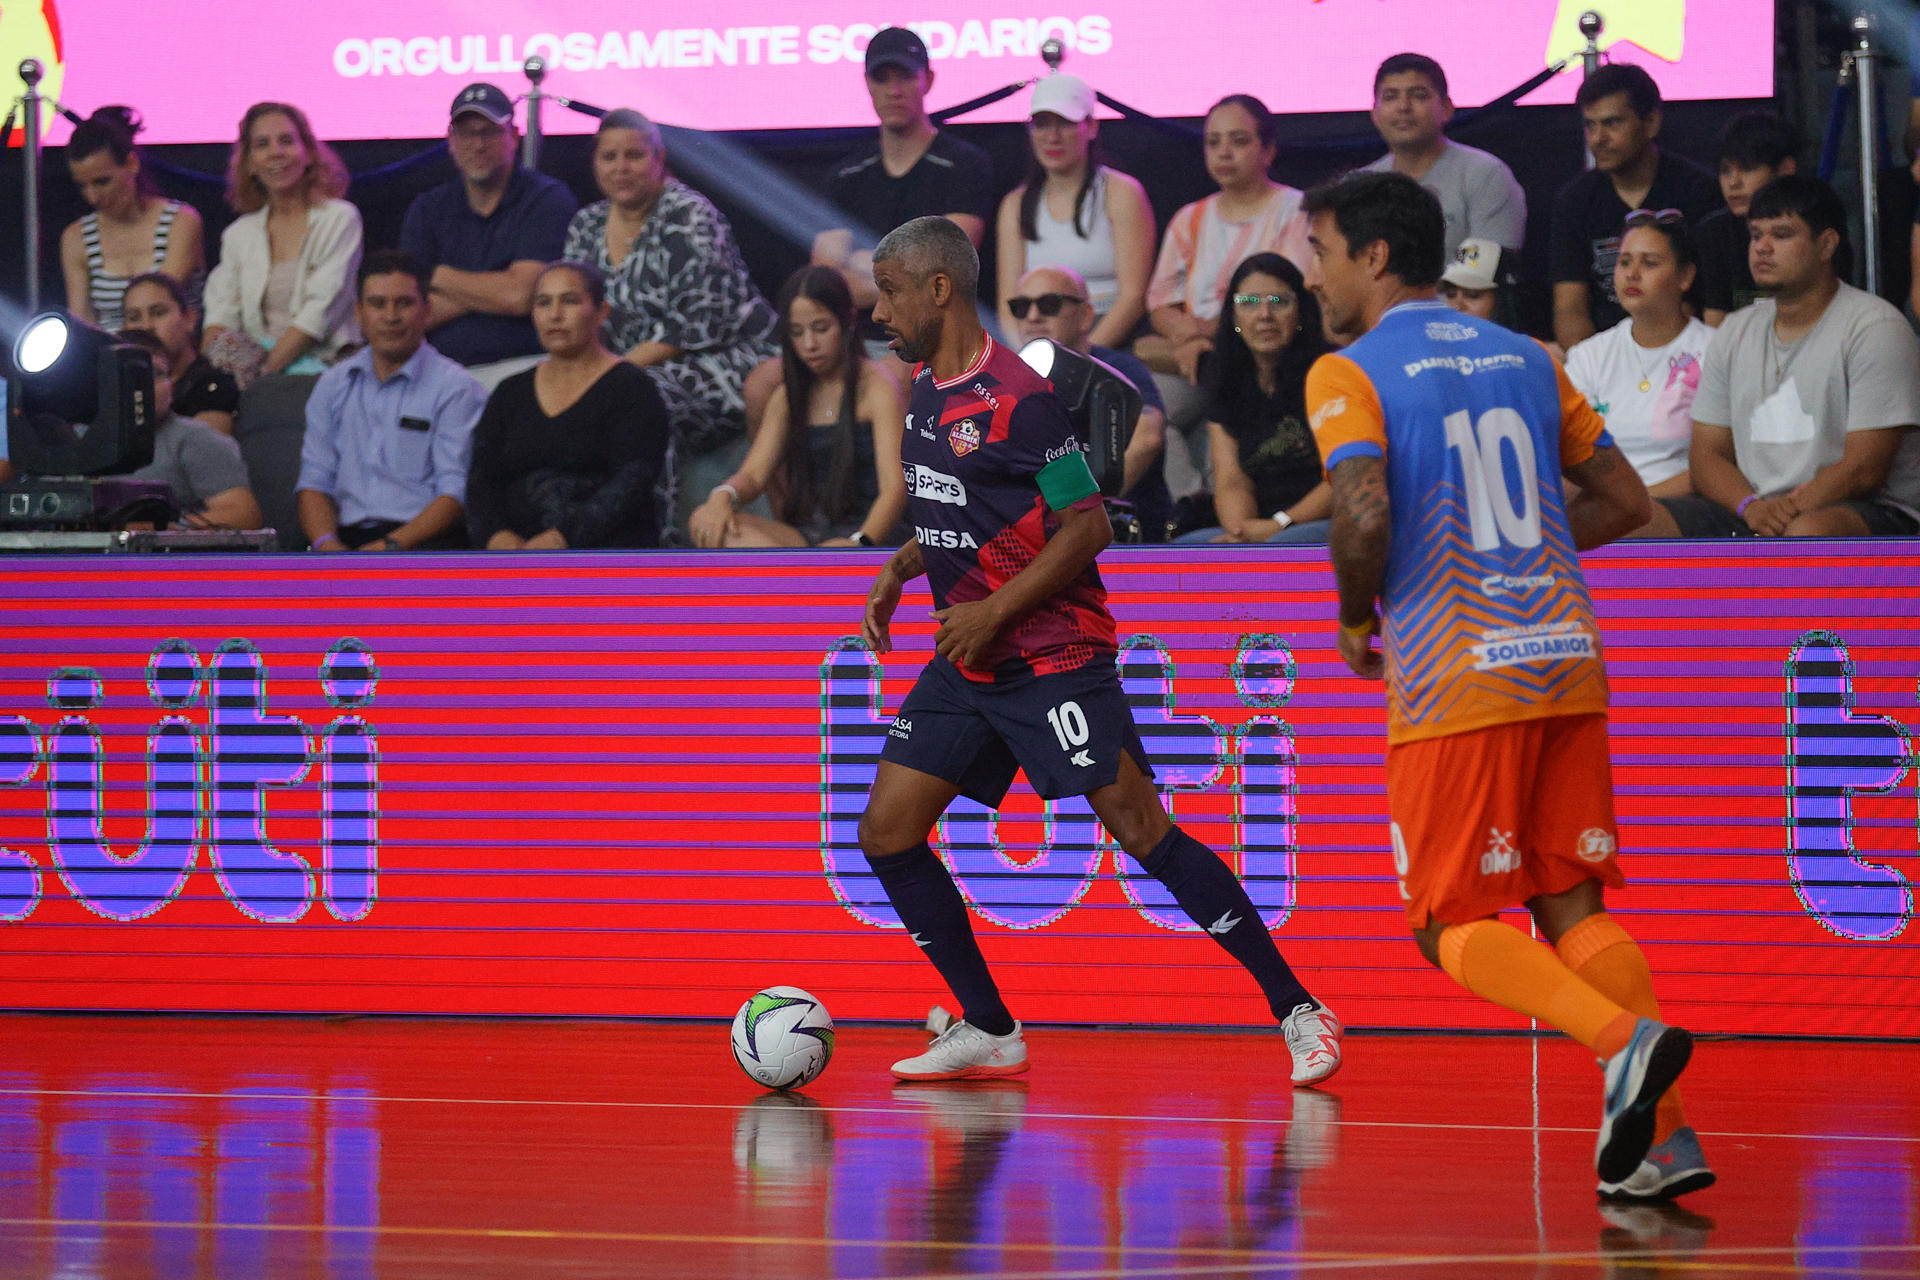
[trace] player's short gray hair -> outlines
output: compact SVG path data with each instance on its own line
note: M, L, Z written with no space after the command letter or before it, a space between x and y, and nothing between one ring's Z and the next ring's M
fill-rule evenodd
M639 132L646 140L650 150L658 152L664 149L661 132L658 126L641 112L630 108L616 108L608 112L602 117L595 136L617 129L629 129Z
M950 219L939 216L925 216L907 222L886 235L874 250L873 261L900 260L916 281L923 281L936 272L946 274L960 297L969 304L977 299L980 267L978 254L966 232Z

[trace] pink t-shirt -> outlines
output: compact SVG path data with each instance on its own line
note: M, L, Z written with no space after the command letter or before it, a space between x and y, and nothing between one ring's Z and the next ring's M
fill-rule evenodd
M1181 208L1169 222L1147 293L1148 308L1182 304L1195 318L1211 320L1220 314L1227 286L1235 269L1252 253L1273 251L1289 259L1305 273L1309 258L1309 221L1302 211L1303 193L1291 187L1280 184L1264 209L1249 220L1230 223L1219 214L1219 192Z

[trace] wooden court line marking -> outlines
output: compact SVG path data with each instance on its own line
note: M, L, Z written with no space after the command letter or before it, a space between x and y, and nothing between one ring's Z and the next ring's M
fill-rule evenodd
M232 1093L179 1091L0 1089L0 1096L22 1096L264 1101L299 1101L517 1107L559 1107L741 1111L752 1103L681 1103L605 1100L447 1098L359 1094L287 1093ZM1184 1124L1287 1125L1292 1117L1133 1115L1033 1111L1020 1113L1024 1119ZM1320 1122L1343 1128L1524 1133L1593 1134L1591 1127L1337 1120ZM1701 1130L1695 1132L1706 1138L1798 1141L1920 1144L1920 1135L1805 1134ZM903 1116L936 1114L931 1108L915 1109L910 1103L890 1107L817 1105L812 1110L833 1114Z
M924 1280L1089 1280L1160 1276L1173 1277L1255 1273L1282 1267L1319 1270L1446 1265L1552 1265L1647 1261L1689 1270L1724 1266L1729 1260L1785 1256L1802 1259L1831 1254L1920 1254L1920 1245L1734 1246L1688 1249L1683 1257L1658 1249L1431 1255L1337 1251L1279 1252L1112 1245L964 1241L942 1242L515 1229L307 1223L240 1223L82 1219L0 1218L0 1227L154 1231L172 1230L516 1240L640 1244L690 1244L795 1248L945 1251L993 1249L1003 1252L1123 1252L1183 1255L1209 1251L1245 1260L1170 1266L929 1274ZM1792 1263L1742 1262L1744 1269L1791 1273L1805 1268ZM1852 1269L1850 1275L1911 1275L1911 1271L1887 1272Z

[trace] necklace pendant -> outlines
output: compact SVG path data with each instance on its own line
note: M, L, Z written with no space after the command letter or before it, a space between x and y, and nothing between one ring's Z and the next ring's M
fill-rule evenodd
M1651 383L1649 379L1643 378L1638 385L1638 390L1644 393L1651 389Z

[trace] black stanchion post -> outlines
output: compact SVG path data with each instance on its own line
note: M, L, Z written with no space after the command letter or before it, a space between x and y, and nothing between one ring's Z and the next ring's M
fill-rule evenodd
M526 59L522 69L530 84L530 91L525 95L526 107L526 126L522 141L522 165L529 170L538 170L543 138L542 131L542 108L546 95L541 88L548 68L543 58L533 56Z
M37 89L43 74L42 64L37 59L27 58L18 65L18 73L26 89L20 103L24 115L23 149L24 177L23 188L24 214L23 218L26 310L30 315L38 311L40 284L40 223L39 190L41 139L41 97Z

